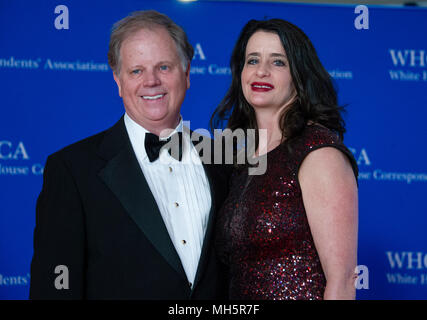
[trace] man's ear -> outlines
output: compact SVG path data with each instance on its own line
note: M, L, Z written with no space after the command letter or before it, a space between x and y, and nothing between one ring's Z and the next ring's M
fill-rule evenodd
M114 72L113 73L113 77L118 87L119 92L119 96L122 97L121 90L121 85L119 76Z
M187 89L191 88L190 87L190 70L191 66L189 61L186 72L186 75Z

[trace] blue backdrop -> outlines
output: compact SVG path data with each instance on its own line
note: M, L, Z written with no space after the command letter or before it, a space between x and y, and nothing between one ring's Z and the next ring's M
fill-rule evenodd
M0 299L28 299L36 198L41 190L43 166L48 155L65 146L113 125L125 111L106 60L111 25L132 11L144 9L155 9L168 15L185 29L196 51L191 70L191 84L182 109L183 119L191 121L191 129L207 128L210 115L223 96L230 82L229 57L239 32L247 20L278 17L289 20L303 29L312 40L324 65L336 81L340 103L348 105L346 119L348 132L344 139L358 161L360 171L359 186L360 207L358 264L362 266L357 299L427 299L427 191L426 143L427 93L427 10L418 8L394 8L368 7L363 16L355 11L355 6L329 6L231 2L204 2L182 3L175 1L100 0L84 1L47 1L1 0L0 5L0 291ZM356 28L361 22L365 28Z

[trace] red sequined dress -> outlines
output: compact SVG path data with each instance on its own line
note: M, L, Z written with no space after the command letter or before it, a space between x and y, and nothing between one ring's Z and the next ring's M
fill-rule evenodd
M250 300L261 299L323 299L326 281L310 230L305 211L297 175L300 165L309 152L322 147L335 147L348 155L357 177L357 166L351 153L333 132L316 124L307 127L299 137L290 142L292 149L290 153L285 142L267 154L267 171L262 175L248 175L248 169L235 170L230 181L230 193L218 216L216 234L216 249L221 261L228 266L230 283L229 298Z

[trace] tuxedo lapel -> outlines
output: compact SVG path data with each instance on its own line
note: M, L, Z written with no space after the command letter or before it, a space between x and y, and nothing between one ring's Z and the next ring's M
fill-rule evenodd
M215 181L215 177L217 173L214 171L214 167L213 160L214 162L213 152L211 154L210 163L203 163L204 170L208 180L210 188L211 196L211 209L209 215L208 222L205 234L201 253L194 283L193 290L200 280L203 273L206 268L206 264L208 260L210 252L210 248L212 244L212 235L214 228L215 223L214 222L215 215L217 203L216 199L218 194L219 194L218 185ZM192 142L195 146L203 140L201 139L208 139L207 137L201 137L197 140ZM212 151L214 150L214 146L213 141L209 139L211 150ZM199 155L203 160L203 148L199 151ZM198 133L191 132L193 135Z
M107 162L104 168L99 172L99 176L119 200L126 211L142 231L152 244L164 258L182 277L186 278L185 273L178 255L170 238L155 200L140 167L130 143L122 117L118 123L110 129L99 148L99 155L104 158Z
M210 185L211 197L212 201L211 208L209 215L208 222L205 234L201 253L198 265L195 279L193 288L195 288L199 281L206 267L206 264L208 259L209 249L211 245L212 232L214 227L214 214L216 211L215 190L214 189L215 186L213 182L213 175L211 171L211 166L204 164L204 168Z

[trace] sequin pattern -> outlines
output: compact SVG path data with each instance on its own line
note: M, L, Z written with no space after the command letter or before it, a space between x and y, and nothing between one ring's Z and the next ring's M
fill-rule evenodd
M306 155L311 151L321 147L330 146L335 147L347 154L352 159L352 155L335 134L323 127L313 125L306 128L301 136L291 142L292 154L284 143L267 154L267 170L264 175L248 176L246 170L236 170L232 177L229 195L219 214L217 225L216 248L221 260L229 267L230 279L229 295L231 299L246 299L250 300L261 299L277 300L288 299L322 299L326 283L325 278L310 230L303 203L301 190L297 179L298 169Z

